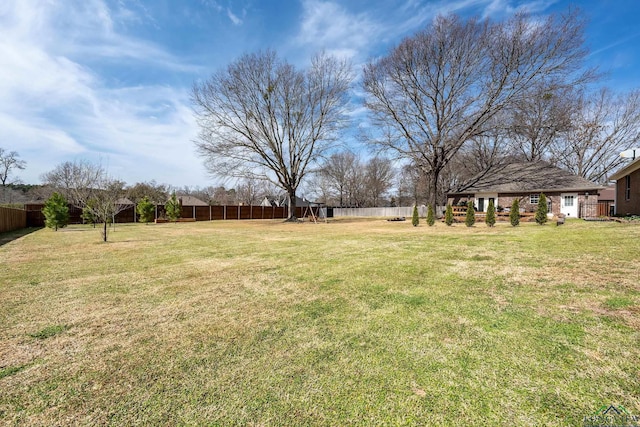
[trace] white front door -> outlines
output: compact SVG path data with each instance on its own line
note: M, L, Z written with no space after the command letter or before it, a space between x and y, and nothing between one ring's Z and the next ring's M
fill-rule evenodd
M578 193L562 193L561 196L561 210L560 208L561 213L569 217L578 218Z

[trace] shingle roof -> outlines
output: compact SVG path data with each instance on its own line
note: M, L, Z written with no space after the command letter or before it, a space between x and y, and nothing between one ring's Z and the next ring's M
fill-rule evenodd
M184 195L177 198L179 199L182 206L207 206L209 205L205 202L197 198L192 196Z
M639 157L623 167L615 173L609 178L612 180L616 180L616 181L622 178L627 175L628 175L637 170L640 169L640 157Z
M538 162L513 163L505 165L497 166L472 178L463 190L450 193L455 194L479 193L483 192L492 193L502 193L576 191L596 191L603 187L599 185L567 171L551 165L548 162Z

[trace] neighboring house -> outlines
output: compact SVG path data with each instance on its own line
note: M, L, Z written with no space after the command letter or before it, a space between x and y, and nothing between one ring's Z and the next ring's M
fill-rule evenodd
M616 181L615 206L615 211L617 215L640 215L640 157L633 161L611 176L610 179Z
M195 197L187 195L183 195L178 197L178 199L180 203L183 207L186 206L209 206L209 204Z
M296 207L317 207L321 205L319 203L311 202L303 198L296 196ZM284 198L286 199L282 202L282 206L287 206L289 205L288 198Z
M266 207L277 207L284 206L283 202L282 197L277 197L265 196L259 206Z
M472 200L477 211L485 212L491 199L498 210L504 209L508 210L512 204L514 199L519 199L520 210L527 212L536 211L540 194L544 193L547 199L549 212L557 216L563 214L569 217L580 217L580 206L586 203L596 203L601 186L569 172L551 165L545 162L539 162L514 163L494 167L470 180L463 191L447 193L448 204L457 205Z
M183 195L178 197L182 209L181 218L196 218L197 207L208 207L209 204L195 197L187 195Z

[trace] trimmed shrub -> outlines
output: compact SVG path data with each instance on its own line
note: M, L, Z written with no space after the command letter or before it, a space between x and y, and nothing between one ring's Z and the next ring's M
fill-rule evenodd
M454 220L452 207L449 203L446 207L445 216L445 223L447 226L451 226L453 224Z
M475 223L475 214L474 205L472 201L467 202L467 208L465 220L465 225L468 227L472 227Z
M496 211L493 200L489 200L489 203L486 214L485 222L487 226L492 227L495 225L496 219Z
M515 227L519 225L520 220L519 205L519 201L516 197L513 202L511 206L510 214L509 216L511 225Z
M548 219L547 216L548 210L546 197L542 192L539 197L538 205L535 216L535 220L537 224L542 225L546 223Z
M434 212L433 207L429 204L427 208L427 220L426 218L427 223L429 226L433 226L435 223L435 216Z
M413 213L412 218L412 224L414 227L418 226L419 222L419 216L418 209L417 205L414 205Z

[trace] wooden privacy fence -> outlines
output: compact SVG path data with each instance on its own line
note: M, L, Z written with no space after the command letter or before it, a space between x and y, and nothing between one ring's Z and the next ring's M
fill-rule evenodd
M0 232L4 232L13 231L18 229L27 228L27 212L24 210L12 208L0 207Z
M182 206L181 218L192 218L198 221L223 220L273 219L287 219L288 207L241 206L229 205L211 206ZM31 227L44 227L44 216L42 212L43 204L25 204L27 225ZM135 212L134 206L129 206L115 216L115 223L127 223L139 221L139 217ZM82 210L69 204L69 224L79 224L83 223L81 216ZM313 209L314 215L318 216L324 208L312 207L314 208L296 207L296 217L310 216L309 210ZM165 217L164 205L156 205L154 219Z

